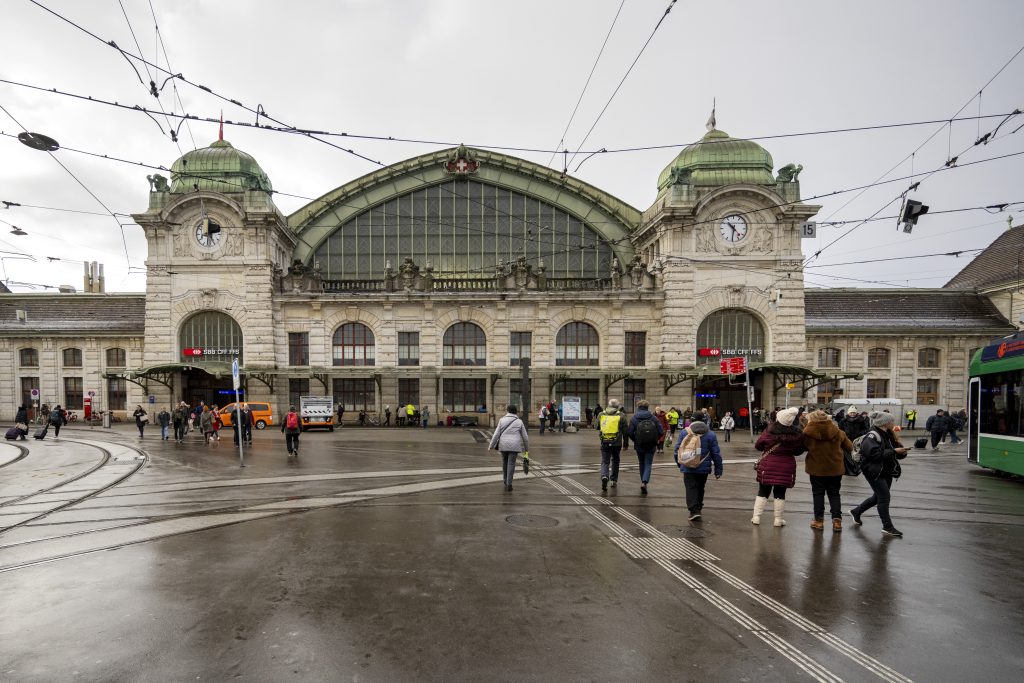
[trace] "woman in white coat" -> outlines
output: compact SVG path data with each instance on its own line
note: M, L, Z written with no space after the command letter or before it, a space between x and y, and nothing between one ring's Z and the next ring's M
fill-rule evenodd
M508 405L507 414L499 420L489 445L489 450L494 449L501 452L503 460L503 480L506 491L513 491L512 482L518 453L528 451L528 437L526 427L517 414L518 410L515 405Z

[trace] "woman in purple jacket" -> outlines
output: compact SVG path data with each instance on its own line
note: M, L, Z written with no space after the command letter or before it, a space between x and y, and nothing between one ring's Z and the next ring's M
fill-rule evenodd
M796 466L795 457L806 452L800 427L795 421L799 411L795 408L789 408L778 412L776 418L760 436L754 447L763 453L757 467L757 479L759 486L751 521L755 525L760 524L760 517L767 505L769 495L774 495L774 526L779 527L786 525L783 517L786 489L794 487L796 479Z

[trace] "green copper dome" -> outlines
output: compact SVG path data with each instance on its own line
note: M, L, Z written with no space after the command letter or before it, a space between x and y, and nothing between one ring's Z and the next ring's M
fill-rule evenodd
M226 140L218 140L207 147L188 152L174 163L171 168L171 193L186 193L198 190L225 193L234 193L250 190L272 191L272 186L268 177L252 156L235 148Z
M773 162L771 155L757 143L747 140L730 138L725 132L713 128L702 140L683 149L673 162L666 167L659 176L658 191L672 184L686 184L694 186L720 186L745 183L763 185L775 185L776 181L772 174Z

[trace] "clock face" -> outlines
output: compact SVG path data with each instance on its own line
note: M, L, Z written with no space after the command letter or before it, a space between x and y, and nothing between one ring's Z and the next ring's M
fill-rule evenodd
M743 240L748 235L748 227L744 217L737 215L726 216L721 222L719 230L721 236L726 242L737 243Z
M201 220L196 224L195 231L195 238L199 245L207 248L219 246L221 235L221 229L219 225L211 219Z

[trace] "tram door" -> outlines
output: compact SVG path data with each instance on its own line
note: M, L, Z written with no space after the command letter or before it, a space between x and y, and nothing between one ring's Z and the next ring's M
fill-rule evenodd
M978 463L979 450L980 414L981 392L981 382L980 378L971 378L969 388L968 411L968 421L967 419L968 431L967 437L968 445L968 460L974 463Z

